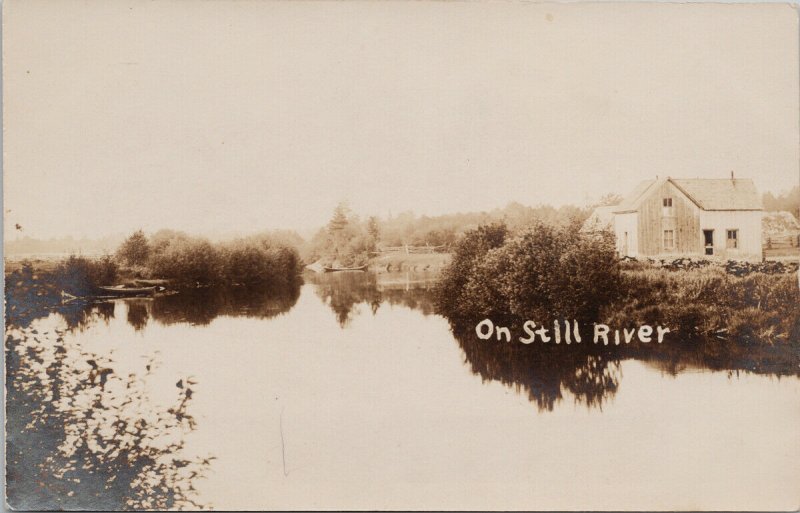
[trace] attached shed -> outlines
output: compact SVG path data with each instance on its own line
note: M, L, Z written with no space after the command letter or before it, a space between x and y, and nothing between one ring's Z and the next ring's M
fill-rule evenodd
M581 231L585 233L593 233L607 231L613 232L614 228L614 210L618 207L614 206L598 206L594 210L582 225Z
M762 206L758 193L751 179L676 179L668 178L643 181L614 209L614 231L620 256L652 257L693 256L728 260L762 260L761 231Z

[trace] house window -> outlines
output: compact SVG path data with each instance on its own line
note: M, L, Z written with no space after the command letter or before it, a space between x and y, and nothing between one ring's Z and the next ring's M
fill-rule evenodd
M729 229L725 232L727 233L726 240L726 245L727 249L738 249L738 229Z
M674 230L664 230L663 240L664 250L673 250L675 246L675 241Z
M673 199L670 197L662 199L662 217L673 217Z

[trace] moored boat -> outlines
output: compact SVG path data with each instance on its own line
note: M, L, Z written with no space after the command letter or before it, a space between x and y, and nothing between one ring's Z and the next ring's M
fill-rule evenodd
M368 263L358 267L331 267L327 266L323 267L324 272L330 272L353 271L366 271L368 267Z
M143 287L127 288L120 286L100 286L99 289L109 295L120 297L151 295L155 294L157 286Z

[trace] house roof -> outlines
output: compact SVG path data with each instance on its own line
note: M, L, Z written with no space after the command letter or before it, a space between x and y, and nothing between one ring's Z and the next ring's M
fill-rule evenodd
M625 197L621 203L617 205L613 212L618 213L629 212L638 210L639 204L648 196L647 192L656 189L655 185L658 181L659 184L663 183L666 179L658 180L651 179L640 182L629 195Z
M617 207L618 206L598 206L585 221L580 231L591 232L609 229L613 226L613 214Z
M629 196L624 199L614 212L618 213L636 211L652 191L656 190L668 180L702 210L762 210L761 201L754 183L751 179L680 179L666 178L658 180L647 180L640 183Z

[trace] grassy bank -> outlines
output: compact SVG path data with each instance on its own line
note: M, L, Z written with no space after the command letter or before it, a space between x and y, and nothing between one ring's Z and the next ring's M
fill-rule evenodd
M800 346L800 293L796 274L776 274L754 273L744 276L735 276L715 267L680 271L649 268L622 271L619 298L603 308L603 320L608 324L665 324L683 335L711 336L746 343L789 343Z
M526 320L551 323L553 319L577 319L587 323L598 322L619 328L631 328L646 324L670 327L672 339L711 338L742 344L773 345L783 347L788 358L797 358L800 346L800 294L796 273L774 274L755 272L740 276L728 273L723 266L670 270L643 263L623 264L615 256L613 241L603 238L583 235L575 227L559 228L541 225L513 238L501 224L470 231L457 245L451 263L444 271L436 292L437 310L451 321L455 328L461 329L487 317L510 326L518 326Z
M369 265L369 269L376 272L396 272L400 271L423 272L441 272L449 263L452 255L444 253L418 254L408 254L396 252L398 253L389 253L380 255L370 260Z

